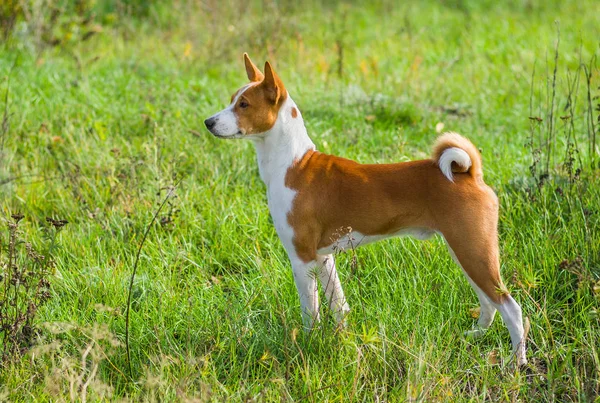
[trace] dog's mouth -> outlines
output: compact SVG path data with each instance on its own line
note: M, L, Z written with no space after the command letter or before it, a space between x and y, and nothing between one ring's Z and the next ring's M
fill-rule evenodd
M232 135L223 135L215 133L211 131L212 134L216 137L222 139L234 139L243 136L243 134L239 129L238 132Z

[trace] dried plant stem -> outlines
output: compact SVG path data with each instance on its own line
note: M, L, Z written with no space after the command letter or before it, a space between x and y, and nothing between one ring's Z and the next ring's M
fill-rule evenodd
M35 250L31 244L19 238L19 222L23 219L23 215L19 213L11 214L13 221L8 221L8 239L6 247L0 246L0 259L6 249L7 259L0 261L0 275L3 279L0 285L0 332L2 339L0 354L0 365L22 355L23 352L31 346L34 334L34 321L38 308L46 302L50 297L48 278L54 263L52 258L53 250L52 246L58 228L50 229L51 245L42 255Z
M530 167L530 171L533 177L537 179L537 172L536 168L537 166L536 155L535 138L534 140L536 125L539 127L539 121L536 120L533 114L533 102L535 82L536 64L534 60L533 70L532 70L530 91L529 106L530 135L528 146L529 146L532 158L532 164Z
M12 273L14 265L13 260L17 239L17 223L9 223L8 263L4 277L5 284L3 288L3 296L2 301L3 303L0 307L5 309L0 309L0 317L3 323L0 323L5 326L13 324L13 318L10 316L9 307ZM2 345L3 347L2 356L6 355L9 349L9 344L6 342L9 335L8 327L3 333L3 341ZM15 301L15 319L18 315L18 306Z
M592 101L591 88L592 71L594 63L596 60L596 55L594 55L590 61L589 68L584 63L582 66L586 78L587 90L587 95L588 125L589 151L590 162L592 169L596 169L595 159L596 161L596 128L594 124L594 120L593 111L594 109Z
M170 188L167 194L147 226L137 252L132 272L128 289L128 295L126 307L125 340L128 367L129 369L130 377L133 378L133 374L132 370L129 338L130 310L132 290L141 252L148 235L153 225L161 211L173 194L180 183L182 179L180 179L177 183Z
M565 123L565 129L567 133L567 145L565 153L564 161L570 163L571 165L569 169L570 180L572 181L572 162L570 153L574 152L579 164L579 169L583 169L583 164L576 134L576 129L574 124L576 109L575 107L577 102L577 95L579 91L580 77L581 65L577 70L574 78L571 82L568 75L567 83L568 87L568 105L567 103L568 114L566 120L569 124ZM574 147L571 147L571 138Z
M560 40L560 28L559 23L560 22L556 21L557 31L557 40L555 48L554 66L552 84L552 94L549 114L548 129L549 127L547 142L547 148L548 154L547 156L545 173L549 175L550 163L552 158L554 138L554 130L555 132L554 123L554 108L556 92L556 80L558 64L558 60Z

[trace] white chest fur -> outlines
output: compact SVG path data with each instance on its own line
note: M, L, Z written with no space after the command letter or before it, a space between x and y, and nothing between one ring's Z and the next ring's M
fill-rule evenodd
M288 223L287 217L292 208L293 202L296 192L285 185L285 177L289 168L309 150L315 149L314 143L309 138L302 118L293 100L289 96L280 109L277 120L272 129L263 136L254 140L256 149L260 175L267 188L268 206L277 232L288 253L293 254L294 250L292 242L293 236L293 230Z

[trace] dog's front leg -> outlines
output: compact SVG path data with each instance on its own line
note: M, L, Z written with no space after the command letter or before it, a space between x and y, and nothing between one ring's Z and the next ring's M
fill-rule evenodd
M320 320L319 313L318 290L316 276L317 274L315 270L318 265L315 261L305 263L298 259L292 259L292 266L295 283L299 295L301 306L303 323L307 331L311 330L315 323Z
M319 279L323 288L331 310L338 324L343 327L345 326L345 319L350 310L349 306L346 301L342 287L335 265L334 255L325 255L318 258L321 267L319 271Z

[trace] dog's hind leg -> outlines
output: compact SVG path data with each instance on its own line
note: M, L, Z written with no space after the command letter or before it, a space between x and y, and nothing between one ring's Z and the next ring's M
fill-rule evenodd
M479 318L477 324L477 328L467 332L465 333L472 336L477 337L483 334L491 325L494 319L497 310L493 304L484 292L466 275L467 279L478 296L480 307Z
M486 330L490 327L494 319L497 310L486 294L475 283L469 276L463 268L463 274L464 272L466 278L478 297L480 305L479 319L475 328L469 331L465 332L466 335L476 337L482 336ZM451 247L447 244L449 252L456 264L458 264L462 269L462 266Z
M319 272L319 278L331 310L338 324L345 326L345 318L349 312L349 307L346 301L339 277L335 266L334 255L327 255L325 256L319 256L317 260L321 265Z
M510 333L513 350L518 366L526 363L525 335L523 325L521 308L509 294L502 281L500 275L499 251L497 230L498 210L497 200L491 190L478 199L471 199L474 204L467 203L454 205L454 220L445 222L441 231L458 262L461 266L479 297L482 309L479 324L483 327L489 326L494 316L494 308L500 312L502 318Z
M474 239L465 239L463 234L462 239L447 239L449 246L454 252L469 281L472 285L479 298L481 305L479 324L483 329L488 328L494 318L495 310L499 311L510 333L513 350L518 365L526 364L524 331L521 308L509 294L502 282L500 277L498 256L496 243L479 242ZM476 330L475 334L482 334Z
M513 353L515 356L516 361L519 366L527 364L526 353L526 336L523 325L522 312L520 305L509 295L506 295L506 298L500 303L494 303L494 305L501 315L510 333L513 347Z

